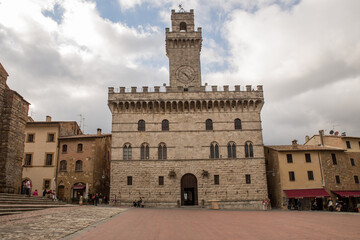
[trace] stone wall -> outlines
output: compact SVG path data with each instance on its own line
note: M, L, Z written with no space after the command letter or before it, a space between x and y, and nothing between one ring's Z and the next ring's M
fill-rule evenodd
M25 127L28 111L29 103L24 100L19 94L9 88L6 84L7 73L0 63L0 143L0 192L18 193L21 187L22 171L22 163L24 151Z

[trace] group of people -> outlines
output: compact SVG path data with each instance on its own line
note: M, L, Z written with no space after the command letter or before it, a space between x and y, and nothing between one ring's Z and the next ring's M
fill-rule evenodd
M101 194L97 193L94 193L96 194L91 197L91 198L93 201L93 203L96 207L98 204L102 204L104 202L106 205L108 201L106 196L104 196L100 193Z
M144 202L142 198L141 196L139 200L134 200L133 203L133 207L140 207L138 208L143 207L144 207Z
M263 207L263 210L268 210L270 205L270 199L268 198L264 199L263 199L262 203Z

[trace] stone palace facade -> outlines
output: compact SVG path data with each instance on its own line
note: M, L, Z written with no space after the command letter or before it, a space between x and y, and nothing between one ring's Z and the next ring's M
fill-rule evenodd
M249 84L242 90L237 84L232 91L226 85L221 92L217 86L204 86L201 82L200 55L202 43L202 28L194 29L194 12L177 12L171 11L172 31L166 28L166 51L169 61L170 86L161 87L155 86L152 92L147 86L140 90L133 86L129 92L123 86L118 90L110 86L108 94L108 105L112 113L112 142L110 198L123 205L131 205L133 201L142 197L146 206L163 207L177 207L189 205L207 207L212 200L218 200L221 208L260 209L263 199L268 197L267 190L261 121L260 113L264 102L262 85L254 89Z

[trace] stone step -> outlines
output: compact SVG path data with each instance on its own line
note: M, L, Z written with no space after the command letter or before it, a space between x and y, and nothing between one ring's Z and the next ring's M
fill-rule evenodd
M11 215L23 213L22 211L9 211L5 212L0 212L0 216Z
M26 205L10 204L0 204L0 209L5 209L22 208L26 209L29 208L50 208L65 207L72 206L70 205L36 205L30 204Z
M26 201L22 200L8 200L3 199L5 200L0 200L0 204L25 204L42 205L65 205L66 203L54 201L34 201L30 200Z

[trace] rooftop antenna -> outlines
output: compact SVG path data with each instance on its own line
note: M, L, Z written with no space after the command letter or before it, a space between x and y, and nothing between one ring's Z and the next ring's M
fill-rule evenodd
M183 9L182 4L179 4L179 12L183 13L184 11L185 13L184 7Z

